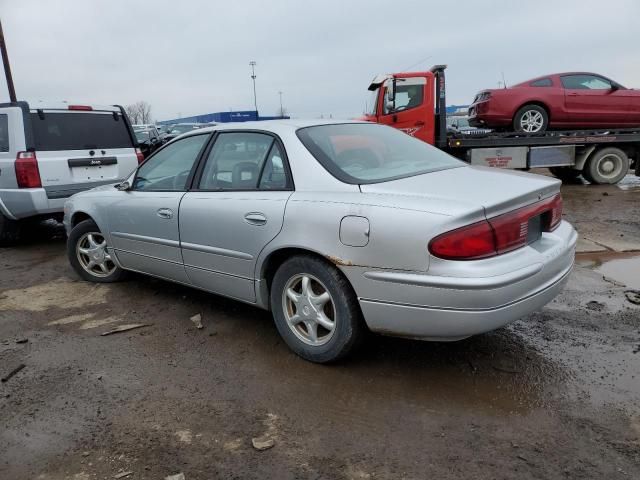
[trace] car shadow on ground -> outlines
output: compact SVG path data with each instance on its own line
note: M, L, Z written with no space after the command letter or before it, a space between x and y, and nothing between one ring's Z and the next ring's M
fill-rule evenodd
M435 408L449 404L490 411L525 411L545 404L553 398L568 376L563 368L546 357L525 339L529 319L520 320L517 328L507 328L455 342L429 342L389 337L368 333L360 347L347 358L335 364L317 365L303 360L290 351L279 335L269 312L243 303L205 292L140 275L133 275L126 288L138 298L151 298L167 306L180 306L166 323L156 316L156 329L172 329L176 318L193 334L180 336L198 349L199 333L188 320L190 315L201 313L207 331L215 330L216 354L234 364L238 375L245 369L273 379L274 385L286 384L295 389L300 396L326 395L327 390L338 396L352 394L358 399L363 391L373 396L388 397ZM314 378L314 386L309 386L308 378Z

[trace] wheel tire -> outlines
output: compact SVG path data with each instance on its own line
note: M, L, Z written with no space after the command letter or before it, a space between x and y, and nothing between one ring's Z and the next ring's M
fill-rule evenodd
M354 291L348 281L336 267L321 259L306 254L290 258L279 267L272 281L270 299L275 324L281 336L291 350L301 357L311 362L320 363L334 362L346 356L360 343L365 332L361 311ZM292 281L301 276L308 276L316 289L323 289L330 294L330 300L324 305L330 304L334 307L333 314L334 329L326 343L319 345L310 345L300 338L308 328L303 321L291 327L288 320L293 315L292 311L285 312L288 307L289 298L286 293ZM303 292L299 297L305 297Z
M587 161L583 174L588 181L595 184L614 184L619 182L628 173L629 167L629 159L625 152L615 147L608 147L594 152Z
M102 235L96 223L92 220L88 219L77 224L71 231L67 240L67 254L71 265L78 275L87 281L99 283L111 283L119 281L125 277L127 272L118 267L114 262L110 262L114 268L109 270L108 274L89 273L91 272L81 264L80 255L78 251L79 244L83 244L86 235L93 234L103 238L106 246L106 240Z
M550 167L549 169L552 174L556 177L564 182L572 182L580 176L582 172L573 168L569 167Z
M19 222L15 220L9 219L0 213L0 247L6 247L13 246L20 239L20 234L21 226Z
M547 130L549 122L547 111L542 106L531 104L522 107L517 111L513 119L513 128L515 132L532 133L541 133Z

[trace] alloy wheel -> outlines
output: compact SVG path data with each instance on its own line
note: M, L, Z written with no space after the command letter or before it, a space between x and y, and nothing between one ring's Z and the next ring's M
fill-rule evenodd
M520 119L520 124L523 131L529 133L536 133L541 131L544 123L544 119L542 113L535 110L528 110L523 113Z
M106 240L102 234L98 232L89 232L82 235L76 244L76 254L79 262L83 269L92 275L98 277L106 277L112 274L117 268L110 255L107 249L107 244Z
M282 294L283 313L288 326L297 338L309 346L320 346L326 344L333 337L336 327L336 308L332 297L325 285L315 277L305 273L295 275L288 280Z

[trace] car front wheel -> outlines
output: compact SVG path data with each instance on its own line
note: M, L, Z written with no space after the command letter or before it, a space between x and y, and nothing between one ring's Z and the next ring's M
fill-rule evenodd
M516 112L513 121L514 130L518 132L529 133L541 133L547 130L549 121L547 113L545 109L537 105L525 105Z
M117 266L110 254L106 239L93 220L84 220L76 225L72 230L67 241L67 252L69 260L73 268L84 280L101 283L109 283L121 280L126 272Z
M364 327L358 302L351 286L338 269L324 260L310 256L294 256L283 263L276 272L272 282L270 298L275 324L280 334L291 350L306 360L318 363L326 363L336 361L349 354L362 338Z

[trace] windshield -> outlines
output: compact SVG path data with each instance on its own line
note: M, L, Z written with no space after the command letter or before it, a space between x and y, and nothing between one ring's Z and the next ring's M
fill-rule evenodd
M190 125L175 125L171 127L170 133L173 134L180 134L191 131L192 130L198 128L198 127Z
M446 169L460 167L466 164L431 146L394 128L376 124L358 123L345 124L323 125L298 129L297 135L305 146L313 155L330 173L343 182L353 184L376 183Z
M150 132L148 131L135 131L135 135L138 142L140 143L144 143L149 141L150 136Z

